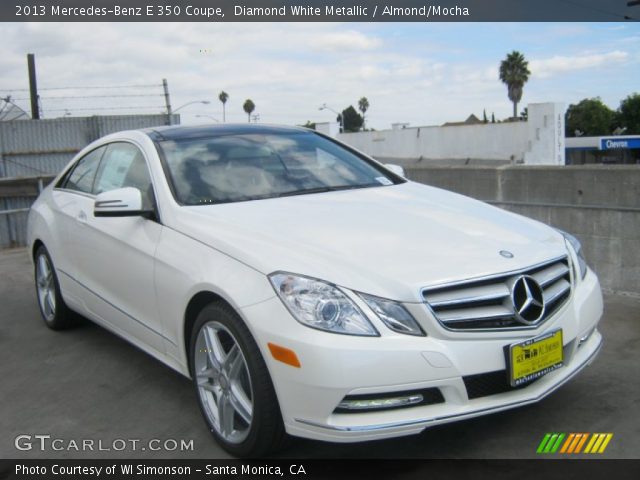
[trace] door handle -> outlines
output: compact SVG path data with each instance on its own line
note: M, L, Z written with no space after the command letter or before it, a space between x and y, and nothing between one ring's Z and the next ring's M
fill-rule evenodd
M87 216L85 212L81 210L77 215L77 220L84 223L87 221Z

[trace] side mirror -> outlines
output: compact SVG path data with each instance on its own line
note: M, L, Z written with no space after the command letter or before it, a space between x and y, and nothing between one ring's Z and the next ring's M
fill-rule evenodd
M406 175L403 167L400 166L395 164L385 164L385 167L395 174L400 176L406 179Z
M139 189L131 187L126 187L101 193L97 195L94 203L94 213L95 217L114 217L137 216L142 216L146 217L153 213L151 211L142 209L142 196Z

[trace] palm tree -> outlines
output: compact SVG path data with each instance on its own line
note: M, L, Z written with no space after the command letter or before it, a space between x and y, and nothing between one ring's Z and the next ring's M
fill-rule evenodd
M501 81L507 85L508 91L508 97L513 103L513 117L517 119L517 106L522 97L524 84L528 81L530 73L528 66L528 61L526 61L524 55L517 51L513 51L500 63L499 77Z
M248 121L250 124L251 118L251 113L255 110L255 106L254 102L250 99L248 99L244 102L243 107L243 109L245 113L247 113L248 117Z
M219 97L218 97L221 102L223 106L223 124L226 120L226 103L229 97L228 93L224 92L226 91L222 91L219 93Z
M366 97L362 97L358 102L358 109L362 112L363 122L363 129L365 129L365 114L369 107L370 106L367 98Z

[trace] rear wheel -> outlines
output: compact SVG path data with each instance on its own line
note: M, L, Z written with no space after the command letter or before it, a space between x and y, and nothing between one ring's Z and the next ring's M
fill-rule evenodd
M35 264L35 280L36 292L39 306L42 317L46 325L50 328L56 330L66 329L76 324L76 316L66 305L63 300L60 292L59 283L49 254L47 250L44 246L40 246L37 250L34 258Z
M202 413L212 434L223 448L233 455L243 457L258 457L280 448L285 444L286 436L277 400L266 365L254 340L247 328L235 312L225 304L213 303L203 309L199 315L194 326L191 341L191 363L194 383Z

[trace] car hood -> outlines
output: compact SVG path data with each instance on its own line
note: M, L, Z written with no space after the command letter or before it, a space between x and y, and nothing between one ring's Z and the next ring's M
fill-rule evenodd
M553 229L543 224L451 192L411 182L398 185L330 192L208 206L182 207L173 218L173 228L228 255L266 274L276 271L285 271L319 278L350 289L406 302L419 302L422 287L521 269L567 254L563 237ZM505 258L500 253L503 249L511 252L514 258Z

